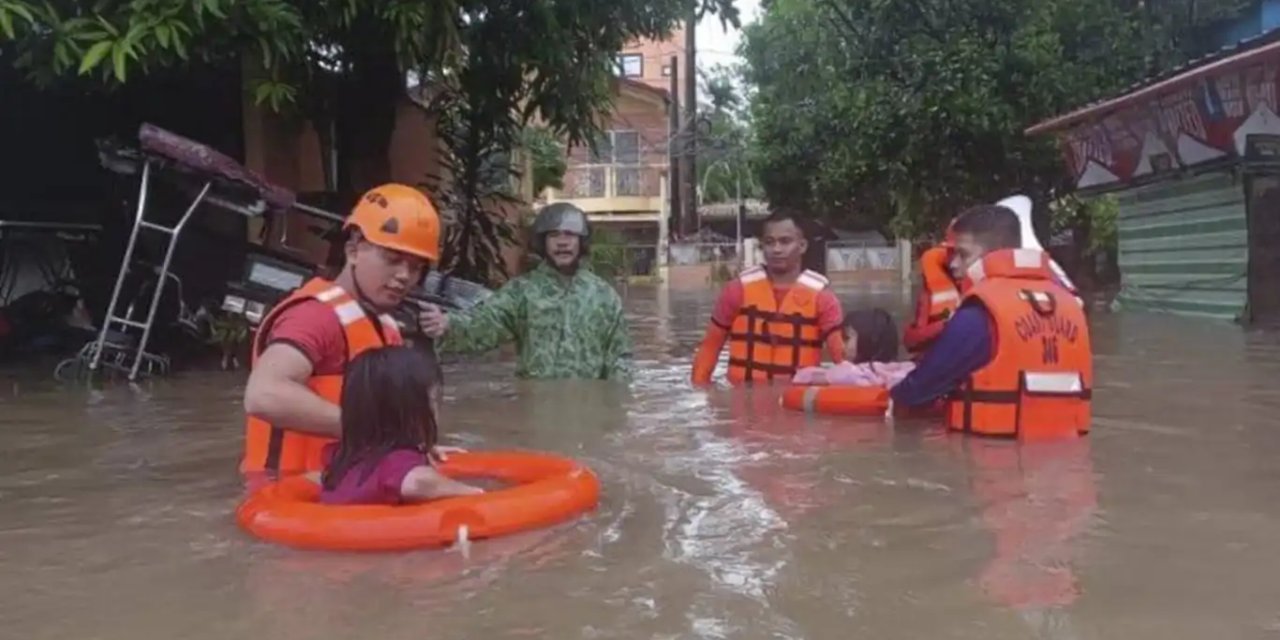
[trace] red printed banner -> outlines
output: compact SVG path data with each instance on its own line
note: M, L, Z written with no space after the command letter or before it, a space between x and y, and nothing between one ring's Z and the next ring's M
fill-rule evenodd
M1280 119L1277 115L1276 84L1280 61L1275 60L1201 79L1185 87L1174 89L1157 97L1112 113L1101 119L1083 123L1059 135L1063 155L1080 188L1120 185L1145 176L1243 154L1245 137L1254 133L1280 134Z

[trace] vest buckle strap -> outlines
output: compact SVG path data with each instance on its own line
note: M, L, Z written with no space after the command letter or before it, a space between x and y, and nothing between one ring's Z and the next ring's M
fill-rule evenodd
M1017 390L978 390L967 387L953 393L951 398L963 401L966 405L979 404L1017 404L1020 400L1021 393Z
M766 322L776 322L792 324L799 326L818 326L818 318L810 318L798 313L785 314L777 312L763 310L755 306L746 306L739 312L749 318L762 320Z
M794 375L796 369L792 367L769 363L751 362L747 360L735 358L729 358L729 365L761 371L772 376L780 376L784 375L789 376Z
M756 342L768 344L772 346L785 346L806 347L820 349L823 345L822 340L813 340L803 339L796 336L789 338L781 338L767 334L759 334L729 333L730 340L749 342Z

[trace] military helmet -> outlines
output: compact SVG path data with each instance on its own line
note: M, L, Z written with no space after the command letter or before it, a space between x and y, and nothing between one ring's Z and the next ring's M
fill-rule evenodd
M546 245L546 234L557 231L571 233L580 236L580 253L584 256L588 253L590 234L590 225L586 214L576 205L566 202L558 202L546 206L541 209L535 218L532 226L532 234L533 248L536 254L545 257Z
M543 207L536 216L533 225L533 232L536 237L555 231L561 231L575 234L585 239L590 237L590 226L586 215L579 207L567 202L558 202Z

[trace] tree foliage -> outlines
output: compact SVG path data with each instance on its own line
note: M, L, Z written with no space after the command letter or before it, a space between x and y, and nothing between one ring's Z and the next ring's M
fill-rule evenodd
M743 199L759 198L763 193L757 178L756 164L752 155L750 113L746 109L747 98L742 90L739 71L735 68L718 65L703 78L702 86L708 102L699 108L708 123L698 143L697 167L702 203L730 202L737 198L739 185Z
M1259 11L1257 0L1131 0L1121 3L1135 12L1134 16L1143 27L1144 44L1148 51L1149 71L1155 73L1183 63L1214 47L1213 40L1220 35L1218 29L1223 23L1238 17L1247 10Z
M548 188L563 189L563 176L567 170L567 152L562 143L545 128L534 126L525 127L520 146L530 155L530 169L532 173L532 185L535 197Z
M463 241L500 242L503 220L479 221L474 216L491 217L491 211L475 207L486 201L480 167L497 150L513 149L525 127L535 120L556 136L575 144L591 140L599 115L608 104L613 55L634 37L661 38L694 7L736 25L737 13L730 0L624 0L612 2L549 0L0 0L0 62L19 65L38 83L76 82L109 89L160 69L182 68L194 60L235 64L248 55L262 71L252 76L248 89L257 101L282 110L296 110L313 122L325 143L338 149L339 174L334 181L341 192L356 193L385 179L389 173L386 153L394 127L396 104L404 96L407 73L438 90L432 103L440 115L441 137L452 149L446 163L453 180L436 182L438 187L462 192L433 194L455 207ZM464 247L449 254L462 265L485 258L485 250Z
M1116 250L1118 238L1118 230L1119 204L1113 194L1103 194L1086 200L1072 193L1063 196L1049 204L1050 218L1050 235L1056 235L1063 232L1071 232L1076 235L1076 240L1081 243L1082 254L1093 254Z
M206 61L233 59L253 53L269 73L255 82L254 97L280 105L296 101L303 91L325 91L312 80L326 74L351 75L393 62L402 70L447 74L480 66L499 75L488 79L489 100L543 115L550 127L564 130L576 141L585 140L600 97L608 95L603 81L611 69L613 54L634 37L662 37L686 14L689 5L683 0L583 3L566 0L517 1L505 0L138 0L82 2L77 0L0 0L0 35L13 43L14 61L41 83L72 75L97 75L103 82L126 82L131 75L185 64L194 58ZM736 24L737 14L730 0L698 0L699 9ZM510 102L512 97L529 97L525 103Z
M761 179L771 203L806 208L821 216L859 222L910 237L932 233L963 206L1022 190L1044 205L1068 185L1053 140L1024 137L1021 132L1031 123L1116 91L1161 66L1184 60L1195 47L1190 33L1238 10L1236 0L1201 1L1181 0L777 0L769 4L760 22L747 28L743 46L747 78L757 91L752 107ZM1200 13L1182 20L1167 13L1172 6L1199 7Z

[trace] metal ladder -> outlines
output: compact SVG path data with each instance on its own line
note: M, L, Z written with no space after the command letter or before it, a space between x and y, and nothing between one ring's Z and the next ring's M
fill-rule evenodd
M143 161L139 195L134 222L106 314L97 339L89 349L89 372L95 371L102 365L121 371L128 370L128 379L135 382L143 365L147 364L147 372L168 371L167 357L146 352L156 312L163 293L171 262L180 234L198 207L205 199L213 183L208 180L175 226L169 227L146 220L145 215L152 162ZM116 315L124 282L128 273L140 231L144 228L164 234L168 239L163 263L156 273L158 283L153 288L145 322ZM127 333L130 329L141 330L142 334L131 354L129 346L108 342L108 334L114 323ZM104 354L107 350L113 353L104 361Z

